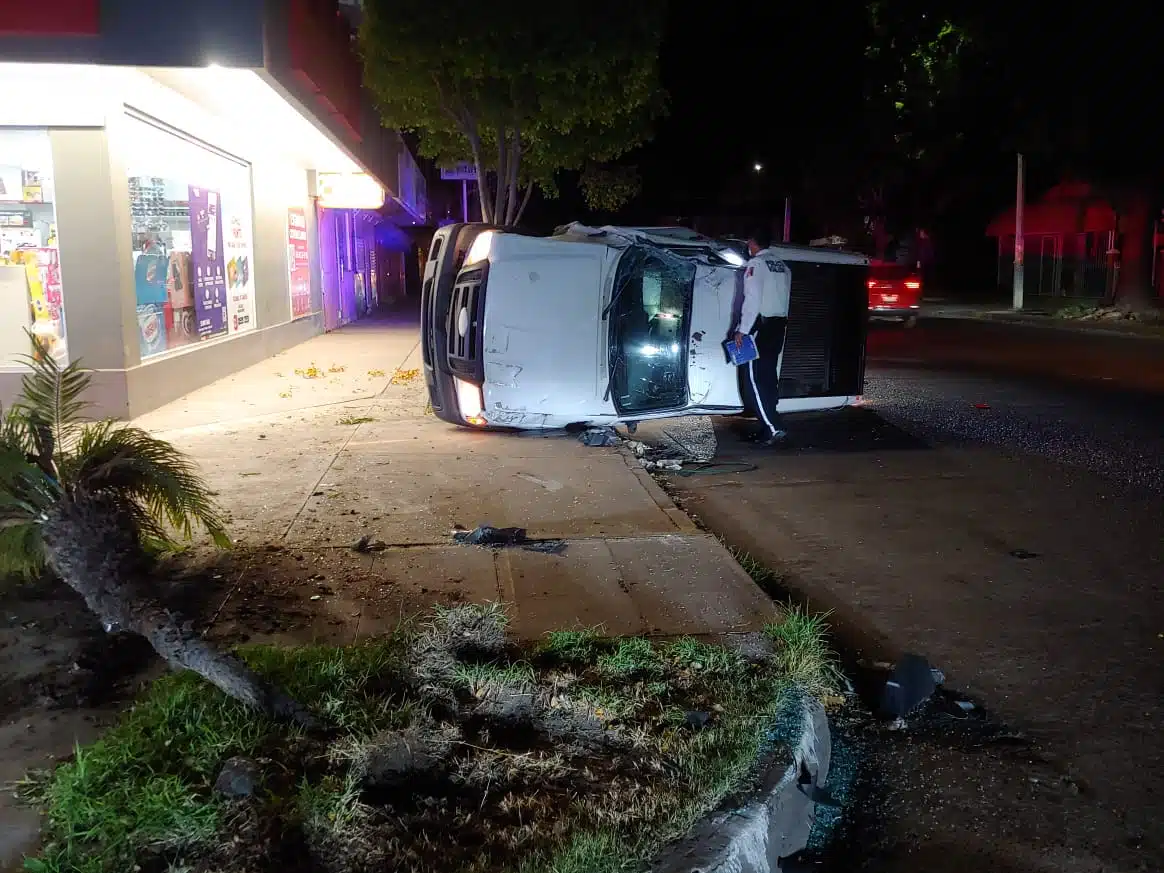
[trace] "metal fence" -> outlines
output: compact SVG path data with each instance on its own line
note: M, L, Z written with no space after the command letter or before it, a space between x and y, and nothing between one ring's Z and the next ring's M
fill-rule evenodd
M1113 233L1082 233L1070 235L1050 234L1025 236L1024 262L1025 266L1024 289L1026 294L1039 297L1096 300L1111 297L1116 273L1113 251L1116 241ZM1013 287L1014 236L999 238L997 279L999 290L1009 290Z

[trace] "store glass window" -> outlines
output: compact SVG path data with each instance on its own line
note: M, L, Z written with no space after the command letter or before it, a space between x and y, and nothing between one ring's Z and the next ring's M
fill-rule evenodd
M255 308L250 165L167 129L131 116L127 170L131 217L135 291L140 348L143 359L255 329Z
M48 130L0 128L0 367L19 367L34 348L28 333L35 334L54 357L62 363L67 361L66 336L58 248L51 153Z

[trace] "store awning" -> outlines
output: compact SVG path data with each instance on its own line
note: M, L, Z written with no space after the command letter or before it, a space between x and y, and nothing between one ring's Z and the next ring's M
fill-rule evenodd
M260 137L265 149L277 151L304 169L336 173L361 173L366 170L342 144L265 71L211 66L205 68L153 69L146 71L153 79L188 98L210 113L229 122L240 131Z
M211 67L178 69L114 67L77 64L0 63L0 93L31 95L29 100L13 99L0 101L0 123L28 126L102 126L126 105L143 110L142 102L153 106L174 104L174 91L214 120L233 140L251 145L250 152L276 155L285 162L302 169L339 173L363 173L367 169L264 71L247 69Z

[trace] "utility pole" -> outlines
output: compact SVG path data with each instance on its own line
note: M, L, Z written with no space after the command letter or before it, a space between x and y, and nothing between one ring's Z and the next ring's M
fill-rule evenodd
M783 235L783 243L790 243L791 217L791 197L786 195L784 210Z
M468 179L462 179L462 206L463 220L464 224L469 222L469 210Z
M1023 154L1019 153L1017 159L1016 201L1015 212L1015 240L1014 263L1013 292L1013 309L1022 311L1024 303L1024 234L1023 225L1025 196L1024 195L1025 170Z

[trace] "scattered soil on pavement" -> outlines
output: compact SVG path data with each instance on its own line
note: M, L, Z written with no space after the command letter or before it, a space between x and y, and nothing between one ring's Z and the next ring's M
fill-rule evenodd
M371 562L345 549L295 549L273 546L254 548L240 547L224 553L196 552L171 558L160 566L157 576L164 601L212 638L230 645L249 641L322 642L356 628L363 599L376 599L375 616L396 623L433 607L458 604L457 592L409 584L376 573ZM48 578L29 582L5 582L0 588L0 718L6 721L30 708L95 707L122 698L133 685L133 679L146 674L154 659L148 644L133 635L107 635L77 596L65 586ZM354 605L350 612L337 616L327 605L339 600Z
M157 573L165 601L213 639L227 646L247 642L318 643L354 643L361 624L392 630L402 621L436 605L451 606L459 602L457 587L440 578L428 586L378 573L372 557L343 549L300 549L240 546L228 552L194 551L165 560ZM97 735L144 681L160 675L164 669L146 642L132 635L107 635L72 590L48 578L33 582L3 581L0 585L0 784L15 781L28 771L71 754L75 743ZM11 792L0 793L0 870L17 863L30 835L35 835L35 819L14 808Z

